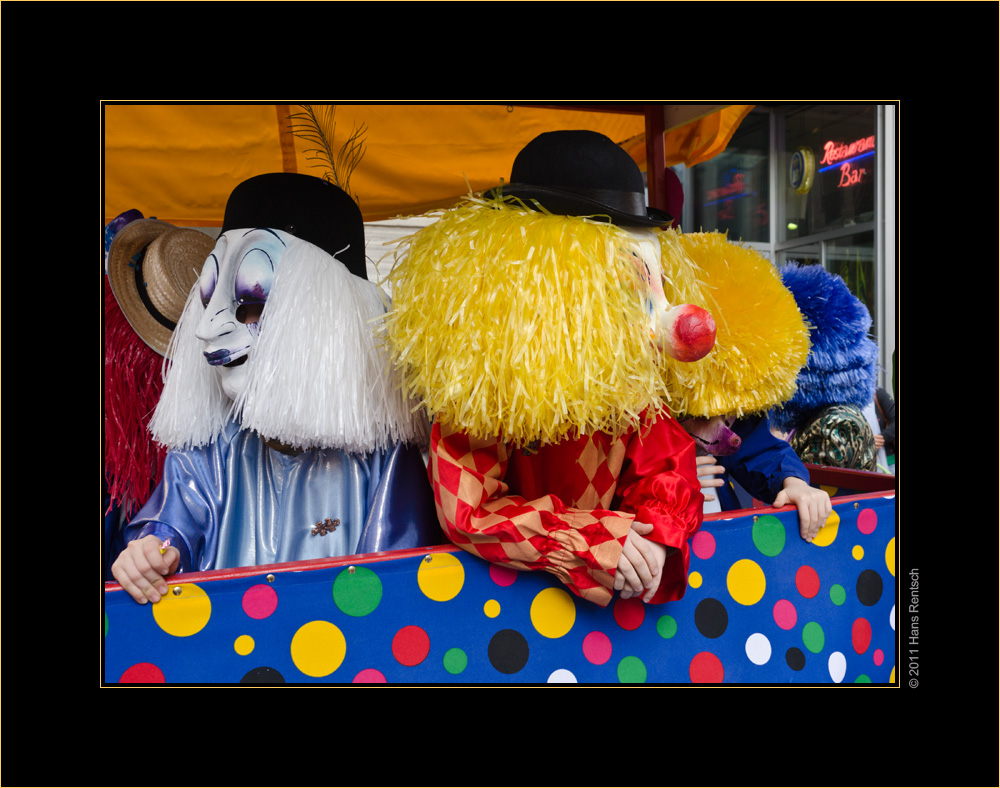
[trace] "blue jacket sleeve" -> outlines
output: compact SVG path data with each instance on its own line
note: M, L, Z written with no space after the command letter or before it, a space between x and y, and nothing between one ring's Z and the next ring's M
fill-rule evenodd
M188 572L214 568L213 563L217 550L218 532L225 494L226 476L226 449L236 431L228 428L223 436L205 447L167 452L162 480L150 498L125 529L125 542L152 534L161 539L171 538L171 543L182 553L178 572Z
M784 480L789 477L797 477L809 483L809 473L790 445L770 432L770 425L767 416L752 416L737 420L732 428L743 439L740 448L732 455L716 458L720 466L753 497L766 503L772 503L780 491ZM723 509L738 508L729 506L723 495Z

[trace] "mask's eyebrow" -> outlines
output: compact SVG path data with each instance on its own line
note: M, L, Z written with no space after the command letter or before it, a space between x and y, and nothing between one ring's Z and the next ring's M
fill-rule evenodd
M283 246L287 246L283 240L273 229L269 228L265 228L254 228L249 230L245 233L243 237L245 237L250 234L257 231L263 231L272 234Z

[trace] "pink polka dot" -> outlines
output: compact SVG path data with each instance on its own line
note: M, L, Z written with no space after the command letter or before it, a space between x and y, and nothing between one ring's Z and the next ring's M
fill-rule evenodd
M797 571L795 579L796 588L804 598L810 599L816 596L820 588L820 580L816 571L811 566L803 565Z
M794 627L797 620L797 613L793 604L784 598L776 602L773 609L773 616L776 624L783 630L789 630Z
M699 558L705 560L711 558L715 551L716 547L716 542L712 533L702 530L696 533L690 540L690 546L693 553Z
M258 584L247 589L242 598L242 606L245 613L252 618L257 619L268 618L275 610L278 603L277 594L270 585Z
M724 669L721 660L715 655L709 652L701 652L692 659L689 668L689 675L692 683L719 683L723 681L724 675Z
M427 656L430 647L429 638L426 632L418 626L412 625L401 628L394 637L392 644L392 654L400 664L407 666L413 666L422 662Z
M507 567L491 564L489 570L490 576L494 583L500 586L506 587L513 584L517 575L517 570Z
M160 668L151 663L137 663L128 668L122 675L118 682L122 683L165 683L165 678Z
M870 623L865 618L857 618L852 627L852 644L856 653L863 654L868 648L871 642L872 632Z
M613 613L615 620L622 629L629 630L635 630L641 625L644 619L645 611L645 606L640 597L632 597L628 599L622 599L619 597L614 606Z
M597 631L592 631L584 638L583 645L583 653L587 660L593 664L598 665L604 664L610 659L612 651L612 645L608 636L601 632Z
M877 523L877 515L874 509L864 509L858 514L857 525L860 532L867 535L873 532Z
M876 649L873 654L873 661L876 666L880 666L883 662L884 658L884 652L880 649Z
M361 671L353 678L353 683L387 683L385 676L379 671L375 669L369 668Z

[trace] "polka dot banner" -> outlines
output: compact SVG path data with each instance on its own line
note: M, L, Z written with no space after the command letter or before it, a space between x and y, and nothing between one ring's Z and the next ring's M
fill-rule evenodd
M269 567L267 572L207 573L170 585L170 592L158 604L139 606L117 588L106 589L102 633L105 650L105 681L110 683L387 684L788 684L865 684L896 680L895 541L895 498L873 494L839 504L813 544L800 539L796 512L753 512L706 522L690 543L689 583L683 598L661 606L616 596L603 609L576 596L550 574L494 566L452 547L340 560L301 572Z
M172 587L169 593L156 604L150 605L155 621L164 632L177 637L189 637L198 633L207 625L211 615L211 600L204 589L194 584L180 584Z

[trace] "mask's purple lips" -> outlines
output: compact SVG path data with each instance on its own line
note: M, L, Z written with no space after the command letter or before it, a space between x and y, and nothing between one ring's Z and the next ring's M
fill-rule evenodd
M248 357L247 353L248 349L244 348L237 351L226 349L222 349L210 352L206 351L203 353L209 365L216 366L236 366L246 362Z

